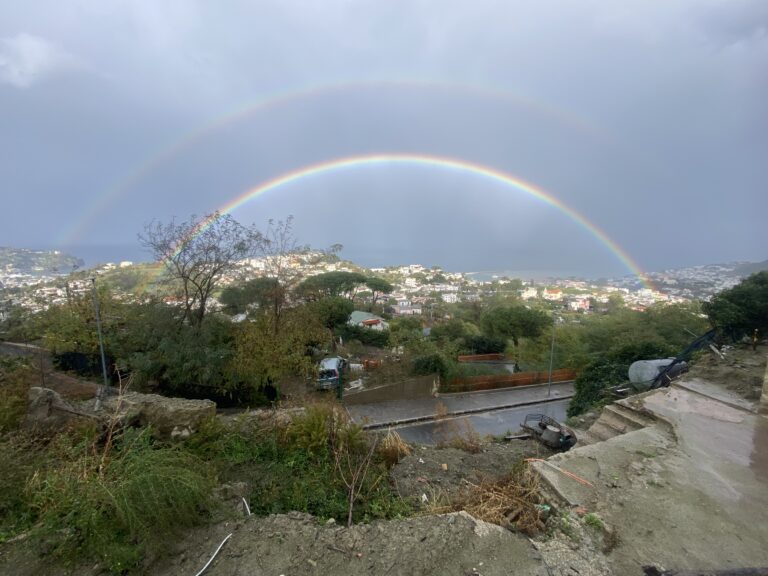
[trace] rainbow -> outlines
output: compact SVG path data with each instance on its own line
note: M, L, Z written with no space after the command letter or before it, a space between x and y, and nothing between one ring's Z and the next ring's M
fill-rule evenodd
M576 210L566 205L552 195L534 185L500 170L468 161L447 157L419 154L395 153L383 153L339 158L305 166L273 178L245 191L216 210L214 215L202 221L192 234L176 248L175 255L187 243L211 225L218 215L230 213L259 196L282 187L298 183L320 175L346 170L385 165L410 165L437 168L476 175L528 194L557 209L578 224L612 252L619 261L648 288L655 288L635 261L603 231Z
M89 224L120 197L166 163L205 138L220 130L277 107L301 103L309 99L357 90L376 90L398 88L441 90L466 94L472 96L498 100L512 105L523 106L553 119L567 127L598 138L604 136L594 125L574 114L544 103L523 97L511 91L480 85L466 84L437 80L402 79L398 80L366 80L355 82L345 82L306 87L273 94L243 108L216 118L188 132L157 150L149 157L145 159L119 182L97 195L84 210L61 235L57 245L69 245L79 243Z

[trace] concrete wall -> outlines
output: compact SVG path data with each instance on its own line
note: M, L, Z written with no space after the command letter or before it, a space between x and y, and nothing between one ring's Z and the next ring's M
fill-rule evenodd
M374 388L352 393L345 393L344 399L344 403L348 405L364 404L404 399L430 398L436 390L438 383L438 378L435 374L411 379L392 384L381 386Z

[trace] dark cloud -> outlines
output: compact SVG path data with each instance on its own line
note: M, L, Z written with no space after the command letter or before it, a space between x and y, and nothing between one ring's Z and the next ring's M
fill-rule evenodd
M503 170L539 185L598 226L648 269L732 259L765 259L768 231L761 221L768 207L764 183L768 178L768 44L766 3L760 0L664 2L459 2L314 2L306 1L227 4L140 1L94 4L72 2L8 3L0 9L0 152L4 207L0 215L0 244L45 246L54 244L131 245L145 220L212 211L266 179L303 166L344 156L380 152L405 152L450 156ZM607 273L624 271L620 261L590 234L554 208L480 177L439 170L379 166L318 176L271 193L239 209L235 216L260 222L294 213L302 240L317 245L343 242L346 254L370 265L415 260L454 268L545 269ZM232 115L260 102L249 114Z

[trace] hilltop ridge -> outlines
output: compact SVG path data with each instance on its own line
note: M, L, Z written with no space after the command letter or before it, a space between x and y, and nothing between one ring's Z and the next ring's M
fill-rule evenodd
M5 247L0 246L0 271L5 275L24 275L36 277L54 274L65 274L84 266L84 262L81 258L56 250L38 250L21 248Z

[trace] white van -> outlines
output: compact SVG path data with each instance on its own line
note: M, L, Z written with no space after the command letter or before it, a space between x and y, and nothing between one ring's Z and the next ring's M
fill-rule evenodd
M318 378L316 382L317 389L325 390L336 389L339 384L339 380L347 366L347 361L340 357L330 357L322 360L319 365Z

